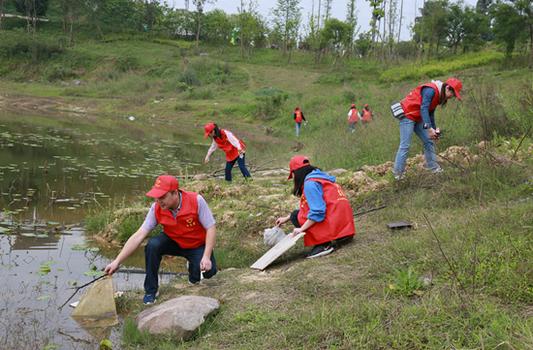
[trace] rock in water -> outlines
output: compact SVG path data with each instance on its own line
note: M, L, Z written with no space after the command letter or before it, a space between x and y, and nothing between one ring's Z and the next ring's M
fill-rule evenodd
M145 310L138 315L136 319L139 330L143 331L147 331L152 334L173 333L178 339L187 339L191 337L196 329L202 324L208 316L219 308L219 302L215 299L207 297L197 296L181 296Z

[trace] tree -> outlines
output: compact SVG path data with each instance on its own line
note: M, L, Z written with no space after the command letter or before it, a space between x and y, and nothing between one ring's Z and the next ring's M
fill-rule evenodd
M326 21L324 27L320 32L321 46L327 49L328 51L333 52L335 58L334 63L335 65L339 58L343 56L351 40L351 28L350 24L344 22L334 18L333 18Z
M370 31L371 35L372 43L375 43L377 37L378 31L378 23L380 19L384 16L384 12L382 8L383 0L366 0L368 1L372 11L371 21L370 22L370 26L371 30Z
M289 53L288 62L290 62L291 56L291 52L298 35L298 31L300 23L301 11L299 5L300 0L277 0L277 4L272 12L274 16L274 30L278 32L282 37L283 49L284 55Z
M85 3L81 0L60 0L59 4L62 14L62 21L63 31L68 37L68 45L72 45L74 41L74 24L79 18L79 16L87 9L84 9Z
M356 10L356 1L354 0L349 0L347 4L347 16L346 21L350 27L350 34L349 32L350 39L348 48L351 52L353 47L353 41L354 43L356 33L355 32L356 27L357 23Z
M15 7L17 11L26 17L27 25L27 31L35 33L36 29L37 17L45 15L48 8L48 0L14 0Z
M325 25L325 22L330 18L332 6L332 0L324 0L324 21L323 21Z
M196 22L196 48L198 48L199 44L201 26L203 15L203 11L205 6L207 2L211 3L215 1L216 0L193 0L193 3L196 8L196 18L195 16Z
M241 0L241 5L239 8L239 13L237 18L238 34L241 50L241 57L244 57L246 53L250 57L253 48L257 46L263 46L264 44L265 34L267 30L266 25L260 16L257 10L257 3L253 0L249 0L246 5L244 0Z
M526 21L517 8L511 4L501 2L495 5L492 10L492 15L494 19L494 26L493 28L496 41L504 44L506 55L510 57L515 47L516 42L524 32L526 28Z
M428 44L428 58L432 56L434 47L436 48L436 52L438 55L439 46L445 42L448 34L448 4L447 0L430 0L426 2L421 10L422 16L416 18L413 30L415 34L415 40L416 40L423 44Z
M217 9L206 13L204 20L204 28L202 37L204 37L206 41L219 44L226 43L229 41L233 27L233 24L229 16L223 11L219 9Z

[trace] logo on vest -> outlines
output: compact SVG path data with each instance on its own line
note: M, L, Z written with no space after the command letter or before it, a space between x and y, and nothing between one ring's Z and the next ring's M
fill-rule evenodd
M196 223L193 218L189 218L185 220L185 223L186 227L192 227L196 225Z

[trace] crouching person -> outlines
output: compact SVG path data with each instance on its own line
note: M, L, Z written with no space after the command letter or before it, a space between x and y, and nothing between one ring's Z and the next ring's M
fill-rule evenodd
M155 302L158 289L158 273L162 256L169 255L184 257L188 262L189 282L193 284L200 282L202 272L204 278L210 278L216 274L217 270L213 250L215 243L216 231L214 218L206 202L202 196L196 193L181 190L177 179L169 175L162 175L157 178L153 187L146 195L155 199L142 225L128 240L119 254L111 263L107 265L104 271L110 275L117 271L120 264L138 248L149 233L153 229L160 223L164 230L157 236L150 238L145 248L146 275L144 283L145 294L143 300L144 304L151 304Z
M291 233L295 235L301 232L306 232L304 239L304 245L313 247L307 258L313 258L327 255L334 251L334 240L338 243L351 240L355 234L355 228L352 208L340 185L335 182L335 177L330 175L311 165L308 158L304 156L294 156L289 162L289 179L293 178L294 183L293 194L300 197L300 208L285 217L279 217L275 224L279 226L290 220L296 228Z

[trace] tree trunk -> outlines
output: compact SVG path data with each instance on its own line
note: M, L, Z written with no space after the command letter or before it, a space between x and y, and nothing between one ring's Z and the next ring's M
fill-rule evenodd
M4 0L0 0L0 30L2 30L2 23L4 15Z
M402 23L403 11L404 1L402 0L401 1L400 15L399 19L398 36L397 42L399 43L401 39L400 37L401 35L401 29Z
M200 13L198 13L197 16L197 22L196 39L196 49L198 49L199 45L199 41L201 25L200 20Z

